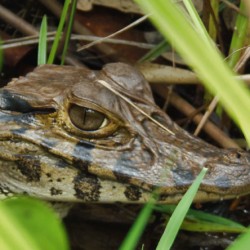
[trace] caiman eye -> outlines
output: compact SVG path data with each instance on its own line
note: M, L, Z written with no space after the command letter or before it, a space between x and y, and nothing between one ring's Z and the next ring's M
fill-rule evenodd
M77 104L72 104L69 109L69 116L71 120L72 123L78 128L85 131L93 131L97 130L106 126L108 122L108 120L105 115L95 110L88 108L76 105Z

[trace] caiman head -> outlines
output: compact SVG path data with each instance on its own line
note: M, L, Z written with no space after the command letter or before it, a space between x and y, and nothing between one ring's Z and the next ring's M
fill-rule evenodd
M173 123L169 117L155 105L149 85L138 71L131 66L121 63L107 64L101 71L93 71L86 69L67 66L44 65L37 68L26 76L11 81L8 85L1 89L0 96L0 198L17 193L26 194L48 200L71 202L146 202L154 189L158 190L161 202L176 204L204 166L208 170L195 200L204 201L235 197L250 192L250 158L248 153L232 150L223 150L212 146L190 135ZM101 84L102 80L106 82L114 91ZM157 122L161 124L171 132L158 125Z

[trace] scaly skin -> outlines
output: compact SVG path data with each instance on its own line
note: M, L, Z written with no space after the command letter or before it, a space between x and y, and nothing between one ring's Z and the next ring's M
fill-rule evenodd
M152 190L157 189L160 194L160 202L167 203L177 203L199 173L202 167L207 167L208 171L196 196L197 201L207 201L232 198L246 194L250 192L250 155L243 151L218 149L190 135L171 121L171 119L155 105L152 96L149 86L140 73L130 66L120 63L106 65L101 71L94 71L68 66L47 65L36 68L34 72L14 80L1 90L0 95L0 197L4 198L14 193L23 193L47 200L67 202L135 202L142 203L148 201ZM100 84L97 80L103 80L147 113L173 132L173 135L167 132L121 98Z

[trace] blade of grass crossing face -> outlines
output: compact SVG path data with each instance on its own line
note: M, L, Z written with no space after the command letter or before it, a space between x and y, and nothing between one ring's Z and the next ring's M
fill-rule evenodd
M59 43L59 42L62 32L67 15L69 7L69 5L71 2L71 0L65 0L63 9L61 15L59 24L57 30L54 42L53 43L49 56L47 64L52 64L54 61L56 54Z
M38 59L37 64L39 65L46 64L47 50L47 19L46 15L45 15L42 20L41 26L40 29L39 37L38 50Z
M160 240L156 249L159 250L165 250L170 249L173 243L182 223L197 192L203 178L204 177L207 170L208 169L204 168L202 170L181 200L176 208L169 221Z

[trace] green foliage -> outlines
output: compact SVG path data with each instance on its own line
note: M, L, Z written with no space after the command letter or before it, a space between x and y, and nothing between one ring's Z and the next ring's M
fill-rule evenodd
M247 140L248 144L250 143L250 132L249 128L250 120L249 112L250 106L250 96L248 88L241 81L236 81L233 72L229 68L222 56L204 31L203 25L199 26L199 21L197 22L198 15L191 14L194 10L191 6L187 7L190 17L187 20L187 14L183 15L183 11L181 10L171 1L160 0L156 1L152 0L146 1L140 0L136 0L146 11L152 13L151 17L152 21L165 37L169 41L173 44L175 48L183 58L196 72L204 84L213 94L218 96L222 104L231 116L240 126ZM238 50L243 46L246 38L247 22L247 18L242 16L238 16L236 24L237 28L235 31L230 48L231 52ZM217 220L217 229L228 231L233 230L245 231L246 229L236 224L229 225L223 218ZM246 249L250 242L249 231L241 239L241 240L228 249ZM162 249L169 249L174 236L164 235L160 241L165 242ZM234 68L240 55L236 53L229 61L229 65ZM207 216L207 223L203 225L203 229L211 227L209 220L214 220ZM241 2L241 11L244 12L244 7ZM192 4L188 1L183 1L187 4ZM173 228L169 228L170 233Z
M235 67L240 57L241 52L243 51L239 50L243 47L246 40L247 31L248 31L249 22L248 17L238 14L237 16L236 23L236 27L235 27L231 43L229 53L230 56L228 60L228 63L231 68ZM241 2L240 7L241 12L244 13L245 9L243 2Z
M54 62L60 39L61 38L63 29L67 15L69 8L70 3L71 5L71 0L65 0L64 6L62 11L59 24L57 30L54 42L53 43L49 56L47 64L52 64Z
M156 249L159 250L165 250L170 249L174 241L183 221L191 205L200 185L202 180L204 177L207 170L206 168L203 168L201 172L185 194L174 211L168 223L160 240Z
M248 229L240 224L228 219L218 216L206 213L206 212L189 209L189 210L180 228L188 231L203 232L218 232L235 233L239 233L246 232L247 230ZM155 205L155 210L160 211L158 212L169 214L171 215L174 211L176 207L176 205L157 205L156 207Z
M247 245L248 247L250 244L250 228L247 229L249 230L245 233L239 236L227 249L228 250L244 250L248 249Z
M38 60L37 64L39 65L46 64L47 52L47 19L45 15L42 20L41 26L40 29L39 39L38 48Z
M36 200L32 198L22 197L12 197L14 198L6 199L0 202L0 219L1 223L0 232L0 246L1 250L14 250L18 249L33 250L67 250L69 248L65 231L60 220L53 210L41 201Z
M64 25L67 17L67 14L70 8L70 10L69 19L66 31L64 44L61 59L61 63L63 66L65 59L65 58L68 48L73 25L76 6L77 1L73 0L72 5L70 0L66 0L64 5L59 24L56 34L55 39L52 46L47 63L51 64L54 62L59 45L60 40L62 36L63 30ZM47 21L46 16L44 16L42 22L40 30L39 42L38 47L38 65L44 64L46 63L47 45Z
M152 21L161 32L175 47L175 48L183 58L194 70L207 88L213 93L218 96L224 107L234 120L241 128L245 136L248 143L250 143L250 132L249 128L250 120L249 112L250 106L250 94L248 88L240 81L235 79L233 72L229 68L216 48L211 42L206 39L197 32L183 14L172 1L159 0L155 1L151 0L147 1L137 0L138 3L148 12L152 13L151 17Z
M74 19L76 8L77 0L73 0L71 6L71 12L70 12L68 24L66 33L64 46L63 49L61 61L61 65L63 65L65 60L66 55L68 48L71 34L74 21Z
M157 247L158 250L164 249L169 249L171 246L178 232L188 210L197 192L199 186L207 170L207 169L203 168L201 172L181 200L172 215L167 226L163 235ZM147 223L154 208L154 201L153 199L147 203L142 210L126 237L119 250L131 250L135 248L144 229ZM156 195L157 197L157 190Z
M220 97L221 101L231 115L241 127L249 143L250 141L250 132L248 126L250 123L249 111L250 103L248 90L238 81L233 78L233 74L226 65L218 51L212 44L191 3L185 0L185 2L195 28L190 23L183 14L183 12L178 10L171 1L159 0L158 1L152 0L147 1L137 0L145 9L153 13L152 20L165 37L174 44L176 49L197 73L209 90ZM0 247L4 250L25 249L29 250L44 249L68 249L67 237L59 219L46 205L41 202L28 198L18 198L16 199L11 199L0 202L0 219L1 223L0 232ZM157 250L170 248L180 227L190 230L208 231L212 227L216 227L218 231L241 232L247 229L238 224L216 216L199 214L197 211L188 213L187 220L183 223L184 218L196 193L201 180L205 173L202 172L183 198L175 210L158 245ZM120 249L124 250L129 249L134 249L152 212L154 205L153 201L146 204L122 245ZM55 58L57 49L71 1L66 0L64 6L54 42L49 56L48 63L53 63ZM41 26L39 45L38 64L42 64L46 63L46 46L47 26L46 17L44 17ZM242 45L247 27L246 18L238 17L237 25L244 28L238 37L234 36L231 46L231 52L239 49ZM67 49L73 22L76 1L74 0L72 5L69 24L66 34L65 46L63 51L62 60L63 65ZM249 230L245 235L241 237L241 242L237 242L228 249L245 249L244 246L249 245ZM149 54L149 58L159 55L166 47L166 43L162 42L153 53ZM235 65L240 55L235 54L232 59L233 63L229 66ZM200 223L198 228L193 224ZM241 4L241 10L245 9Z
M151 201L150 201L145 205L140 213L136 219L135 223L133 225L129 231L125 239L119 249L122 250L130 250L135 249L136 246L145 228L152 213L154 206L154 201L153 196Z
M140 62L148 61L152 61L154 60L167 50L171 46L167 43L168 42L164 40L161 42L152 49L142 57L139 61Z

